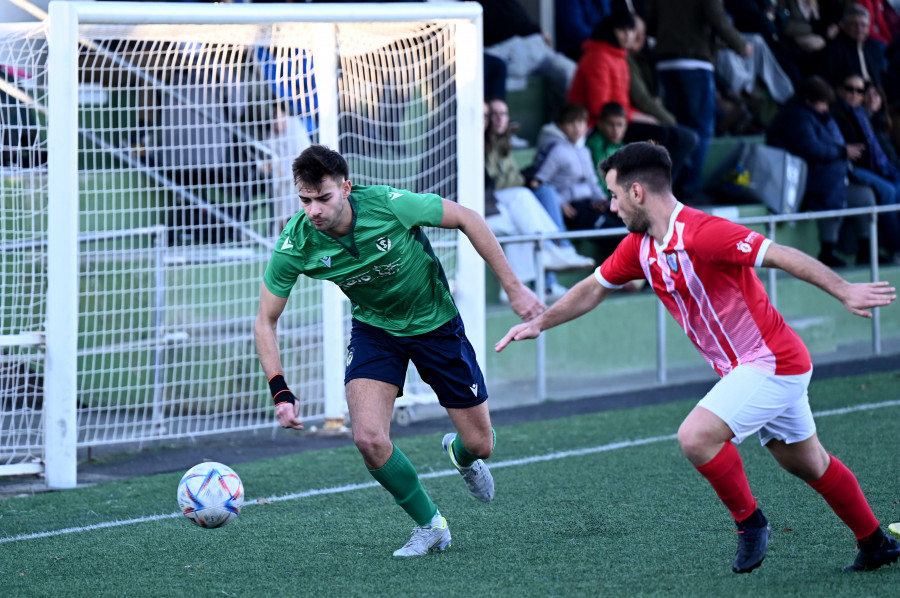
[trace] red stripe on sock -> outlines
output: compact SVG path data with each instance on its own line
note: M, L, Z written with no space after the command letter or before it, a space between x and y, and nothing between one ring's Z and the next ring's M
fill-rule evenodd
M710 483L721 501L725 504L734 519L739 522L747 518L754 513L757 507L756 501L751 492L744 470L740 455L732 442L726 442L721 451L709 462L696 468Z
M872 535L879 526L879 523L872 511L862 491L854 474L839 460L831 455L831 461L824 475L818 480L807 483L822 496L838 516L853 532L857 540Z

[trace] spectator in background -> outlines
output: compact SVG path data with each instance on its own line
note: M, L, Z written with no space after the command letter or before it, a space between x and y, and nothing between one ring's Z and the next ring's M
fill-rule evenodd
M890 162L876 138L862 104L866 87L861 76L854 74L843 78L837 88L837 97L832 108L835 120L846 143L862 147L860 155L851 158L852 170L852 178L873 188L880 205L895 205L900 203L900 169ZM900 212L892 212L879 215L879 225L881 232L879 236L881 248L887 252L887 259L892 262L900 263Z
M884 90L873 84L866 87L863 105L867 115L876 139L890 162L896 167L900 168L900 158L894 140L895 130L893 118L887 109L887 99Z
M830 105L834 99L834 90L821 78L813 75L800 85L795 96L780 109L767 132L766 143L781 148L804 159L808 167L807 186L802 205L804 210L823 211L874 205L875 199L869 188L857 185L848 193L850 160L860 156L863 148L858 144L847 144L830 112ZM830 267L840 267L846 265L836 254L842 222L841 218L817 220L821 247L818 259ZM853 217L860 240L860 258L865 259L869 243L862 240L868 237L868 225L866 217Z
M498 98L504 100L506 99L506 86L507 70L506 63L500 58L486 52L483 55L483 71L484 85L483 98Z
M715 133L716 115L714 69L717 37L740 56L749 57L753 49L733 26L724 10L722 0L684 0L677 2L652 0L647 17L648 33L656 37L655 56L657 60L656 66L666 106L681 124L689 127L697 133L699 140L683 175L681 194L685 203L690 204L692 197L698 195L702 186L702 170L711 139Z
M555 139L545 158L537 168L530 184L534 189L550 185L558 192L567 230L586 230L604 228L615 228L623 226L619 218L609 211L607 195L599 184L596 165L592 160L590 151L583 145L588 129L588 112L582 105L569 103L562 108L554 121L554 129L543 129L546 136L555 134ZM608 239L601 239L597 243L601 250L609 250Z
M503 100L494 100L485 104L484 121L485 145L485 214L488 225L496 235L510 235L560 232L565 229L551 218L533 191L525 186L525 180L510 152L509 143L508 108ZM548 241L543 244L545 264L548 270L545 277L546 300L554 300L567 291L557 280L553 271L594 267L594 259L578 254L569 241ZM527 242L503 245L511 266L519 279L526 283L533 283L536 278L534 243ZM541 192L550 202L562 221L559 204L553 189L549 188ZM500 300L505 303L509 300L506 291L500 290Z
M587 138L586 144L591 154L592 163L596 166L623 146L628 126L625 108L616 102L609 102L601 109L599 118L594 128ZM608 194L605 179L599 176L601 188Z
M896 27L896 19L892 20L889 15L892 13L896 15L894 9L884 0L853 0L854 3L864 8L868 11L870 18L870 25L868 37L873 40L880 43L885 47L890 44L899 31Z
M777 0L777 11L778 37L790 52L793 60L804 77L808 77L817 71L817 54L824 49L829 40L837 36L840 30L837 23L841 16L841 5L838 0Z
M582 57L582 43L590 38L592 30L604 17L610 13L613 0L554 0L556 43L557 49L576 62Z
M548 101L551 111L563 104L575 70L575 62L552 47L548 37L517 0L478 0L483 9L483 40L485 52L500 58L506 63L508 76L523 79L532 76L542 76L547 84Z
M860 75L865 82L872 82L882 87L883 77L886 66L884 45L869 38L870 18L868 11L863 7L856 4L849 4L840 22L840 32L835 38L829 41L819 58L819 74L832 85L836 85L845 75L853 73Z
M631 82L631 72L626 54L628 49L633 47L638 20L628 11L616 11L607 16L594 30L591 38L583 43L584 53L579 63L569 94L569 101L584 106L588 111L588 125L594 126L604 105L610 102L615 102L625 107L628 124L625 142L654 140L667 147L673 159L673 175L677 180L698 141L696 133L686 127L672 126L663 126L657 118L634 107L630 102Z

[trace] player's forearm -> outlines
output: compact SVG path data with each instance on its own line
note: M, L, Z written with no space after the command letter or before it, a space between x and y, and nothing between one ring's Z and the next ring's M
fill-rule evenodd
M491 269L504 289L508 291L511 287L519 282L508 262L500 244L489 228L483 218L472 212L472 217L467 218L460 229L468 238L477 252Z
M599 284L592 274L574 286L558 301L534 321L542 331L554 327L577 318L589 312L595 308L613 292Z
M818 287L843 302L849 284L845 279L819 261L796 249L785 246L773 244L768 251L763 263L763 267L775 267L781 269L795 277Z
M276 329L277 321L273 323L258 315L255 322L254 333L256 346L259 359L267 380L278 374L283 373L283 369L278 346Z

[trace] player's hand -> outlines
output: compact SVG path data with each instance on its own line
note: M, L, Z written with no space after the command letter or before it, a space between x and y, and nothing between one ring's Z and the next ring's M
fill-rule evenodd
M299 430L303 429L303 422L299 419L300 403L296 399L293 403L287 402L280 403L275 407L276 417L279 424L284 428L290 428Z
M540 328L533 322L527 322L517 325L511 328L503 338L495 344L495 351L500 352L512 341L536 338L540 335Z
M843 305L852 313L861 317L872 318L871 308L887 306L897 298L896 289L887 282L882 281L867 283L854 283L849 285L847 294L842 299Z
M536 296L534 292L523 284L519 283L515 288L506 290L510 300L510 306L516 314L520 316L525 321L531 320L546 311L546 305Z

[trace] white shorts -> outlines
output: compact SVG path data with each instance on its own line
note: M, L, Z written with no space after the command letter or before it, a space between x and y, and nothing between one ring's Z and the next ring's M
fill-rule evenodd
M717 383L698 404L723 420L736 435L732 441L737 445L753 433L758 433L761 444L765 446L770 440L777 439L789 444L806 440L817 431L809 404L807 390L813 370L801 375L772 375L746 365L737 367Z

